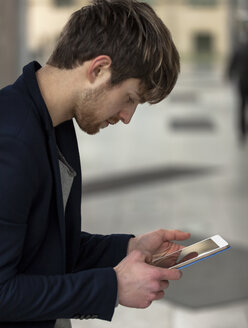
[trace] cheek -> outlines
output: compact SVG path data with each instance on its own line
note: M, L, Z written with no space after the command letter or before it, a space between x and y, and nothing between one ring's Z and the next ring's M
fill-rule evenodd
M120 112L124 110L125 106L125 104L124 103L120 101L116 101L116 102L111 103L108 108L109 114L114 117L117 117Z

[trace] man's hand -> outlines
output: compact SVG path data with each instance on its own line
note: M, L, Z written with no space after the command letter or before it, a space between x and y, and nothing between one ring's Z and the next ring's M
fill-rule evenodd
M164 289L168 288L169 284L168 280L177 280L181 278L181 272L176 269L166 269L153 266L148 264L152 258L149 253L138 251L140 250L134 250L117 265L114 269L116 272L118 283L118 292L119 304L129 307L140 308L146 308L155 300L161 299L164 295Z
M143 234L134 238L130 239L128 247L128 254L134 250L138 250L144 253L151 253L153 260L162 256L170 254L174 252L183 248L184 247L172 241L180 241L188 239L190 236L190 234L182 231L176 230L165 230L161 229L149 233Z

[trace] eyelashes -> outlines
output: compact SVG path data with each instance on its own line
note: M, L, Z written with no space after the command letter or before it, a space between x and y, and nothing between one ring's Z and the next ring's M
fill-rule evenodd
M134 99L129 96L128 99L128 103L134 104L135 103Z

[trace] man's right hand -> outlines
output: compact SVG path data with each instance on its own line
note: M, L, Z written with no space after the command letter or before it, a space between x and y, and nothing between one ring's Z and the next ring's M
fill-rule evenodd
M119 304L129 307L138 308L146 308L155 300L163 298L164 294L164 289L167 289L169 285L169 280L179 280L182 275L181 271L174 269L168 269L152 266L147 263L150 263L152 258L150 254L145 254L140 251L135 250L122 260L114 269L116 273L118 282L118 296Z

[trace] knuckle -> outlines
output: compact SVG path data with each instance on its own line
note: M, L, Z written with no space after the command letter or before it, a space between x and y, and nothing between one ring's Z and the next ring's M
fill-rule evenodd
M180 271L176 269L175 269L171 272L172 276L172 279L177 280L179 280L180 279L182 275L181 271Z
M151 274L151 278L154 280L161 280L162 276L159 270L158 269L154 269Z
M157 233L162 234L164 233L164 229L161 228L157 230Z
M152 303L152 301L147 301L145 308L148 308Z
M142 256L142 252L139 250L133 250L132 253L133 257L136 258L140 258Z
M177 270L176 275L178 281L182 276L182 275L181 271Z
M136 249L137 250L133 250L133 254L137 256L140 255L141 255L141 251Z
M165 294L164 291L163 291L159 292L159 294L157 295L157 299L159 299L163 298Z
M156 299L156 297L157 293L152 293L149 295L148 302L150 302L150 303Z
M160 289L160 285L158 281L154 281L151 285L152 292L153 291L158 291Z
M146 251L146 252L143 253L144 258L145 260L148 264L151 263L152 259L152 257L151 253Z
M161 285L162 289L167 289L169 286L169 281L163 281L163 283Z
M151 305L152 301L148 300L144 301L140 306L140 308L144 309L149 307Z

